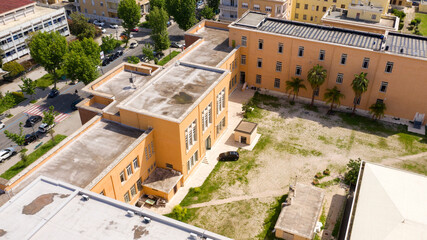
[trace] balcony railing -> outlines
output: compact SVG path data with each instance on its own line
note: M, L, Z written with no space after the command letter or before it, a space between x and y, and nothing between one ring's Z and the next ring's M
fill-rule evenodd
M220 10L231 11L236 11L237 13L237 5L230 5L220 4L219 7Z

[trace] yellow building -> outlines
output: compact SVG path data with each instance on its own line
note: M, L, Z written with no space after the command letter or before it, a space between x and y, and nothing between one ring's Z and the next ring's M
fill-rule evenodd
M275 18L270 18L263 14L249 11L244 17L229 25L230 31L229 41L239 45L241 63L240 68L240 74L249 87L259 88L282 93L286 93L286 82L293 77L304 78L307 90L302 89L298 95L307 98L311 98L312 92L307 81L307 72L316 64L323 66L327 71L327 78L325 82L316 93L315 99L322 101L326 89L336 86L347 97L340 102L343 106L353 107L354 95L351 85L354 75L363 72L368 73L369 85L367 92L362 95L361 99L356 99L357 109L368 110L371 105L378 101L383 101L387 107L386 114L397 117L412 120L417 112L422 113L427 113L427 107L422 100L427 90L425 82L425 72L419 70L427 68L427 38L413 35L408 35L390 32L385 35L284 20Z
M83 14L87 17L91 19L95 19L112 23L119 23L122 21L118 18L117 11L118 5L121 0L75 0L74 3L77 9L77 11ZM149 9L149 0L135 0L141 8L141 13L143 14L148 13Z
M234 21L242 16L245 12L249 10L254 11L258 11L264 13L269 14L273 17L283 18L288 19L290 16L290 12L291 0L239 0L241 1L233 0L221 0L219 8L220 12L219 19L225 21Z
M83 127L62 142L31 166L7 182L0 182L0 188L6 191L19 191L24 186L39 176L44 176L63 181L134 205L143 194L156 195L169 201L195 170L207 153L222 135L228 125L228 94L237 87L238 62L235 58L238 50L228 46L228 33L227 24L203 21L186 33L186 42L189 47L164 67L143 63L138 65L123 63L88 85L83 90L89 93L92 97L78 104L79 111Z

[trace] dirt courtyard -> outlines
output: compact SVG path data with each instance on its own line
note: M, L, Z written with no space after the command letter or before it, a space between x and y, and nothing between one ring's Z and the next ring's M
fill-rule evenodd
M304 104L298 103L291 105L286 97L278 98L257 94L254 98L254 110L246 116L248 120L258 123L258 133L263 135L253 151L240 150L240 159L236 162L219 162L200 189L193 189L180 204L189 208L189 217L184 221L234 239L271 239L271 228L275 223L274 215L281 211L279 202L288 191L288 186L296 181L306 184L311 184L316 173L323 172L327 167L332 173L319 181L321 183L330 182L338 177L342 178L349 160L359 158L363 160L381 163L423 173L427 166L425 157L412 158L410 167L401 162L413 155L427 152L426 140L420 136L407 133L403 126L374 122L369 119L357 116L353 117L345 113L326 114L328 109L320 107L310 111ZM326 218L326 226L321 239L330 239L338 216L340 216L346 197L347 185L335 182L329 186L323 186L326 196L323 213ZM233 144L233 135L226 144Z

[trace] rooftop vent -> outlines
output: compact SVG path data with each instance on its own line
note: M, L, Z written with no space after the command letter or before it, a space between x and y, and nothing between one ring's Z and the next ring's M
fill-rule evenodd
M190 233L190 238L188 239L192 239L197 240L198 238L197 234L193 233Z
M144 219L144 223L148 224L149 223L151 222L151 219L147 217L142 218Z
M127 216L132 217L133 217L135 213L133 211L129 210L127 210Z
M82 195L82 200L87 201L89 200L89 196L87 195Z

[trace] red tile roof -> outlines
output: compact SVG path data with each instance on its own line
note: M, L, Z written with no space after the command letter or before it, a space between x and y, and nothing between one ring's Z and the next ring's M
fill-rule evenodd
M0 0L0 14L3 13L10 11L14 9L18 8L34 3L33 1L29 0Z

